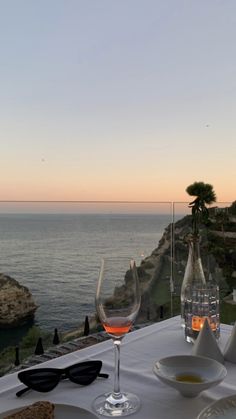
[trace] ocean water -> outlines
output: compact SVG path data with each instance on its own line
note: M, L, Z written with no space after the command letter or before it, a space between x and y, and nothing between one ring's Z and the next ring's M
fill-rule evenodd
M94 298L101 257L108 255L127 256L134 257L138 264L156 248L165 228L171 221L171 215L129 214L0 214L0 272L10 275L31 291L38 306L35 317L35 324L52 333L55 327L62 331L76 328L84 319L86 315L94 314Z

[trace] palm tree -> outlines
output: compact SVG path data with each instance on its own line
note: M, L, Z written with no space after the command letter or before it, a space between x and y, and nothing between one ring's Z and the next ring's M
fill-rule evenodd
M193 201L189 203L189 206L192 210L192 228L194 237L199 235L199 223L208 221L208 216L209 214L206 205L207 204L209 205L216 202L216 195L212 185L202 182L195 182L186 188L186 192L191 196L195 196L196 197Z

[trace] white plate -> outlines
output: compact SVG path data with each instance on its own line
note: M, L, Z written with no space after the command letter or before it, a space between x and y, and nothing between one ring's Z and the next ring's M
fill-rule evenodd
M236 417L236 395L232 395L221 399L211 404L202 411L197 418L198 419L235 419Z
M79 419L77 418L84 419L98 419L98 417L94 414L89 411L79 407L75 406L60 404L54 404L55 406L55 419ZM7 415L15 413L18 411L22 410L22 409L27 406L25 406L18 408L9 410L2 413L0 413L0 419L2 419Z

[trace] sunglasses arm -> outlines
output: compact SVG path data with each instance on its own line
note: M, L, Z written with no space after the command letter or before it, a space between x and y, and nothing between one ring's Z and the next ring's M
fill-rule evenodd
M98 377L105 378L109 378L109 374L104 373L100 373L99 372Z
M16 393L16 396L19 397L25 393L26 392L32 389L28 388L30 387L26 387Z

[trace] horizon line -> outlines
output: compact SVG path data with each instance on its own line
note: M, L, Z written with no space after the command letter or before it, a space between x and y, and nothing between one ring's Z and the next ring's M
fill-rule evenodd
M182 203L184 204L188 202L189 201L139 201L117 200L0 200L0 203L96 203L100 204L109 203L114 203L118 204L121 203L128 204L126 203L133 204L171 204L178 203L178 204ZM215 204L219 203L220 204L229 203L233 201L216 201Z

